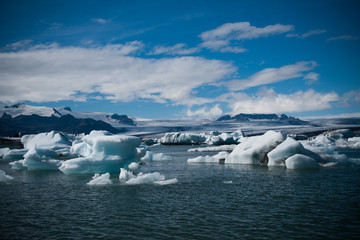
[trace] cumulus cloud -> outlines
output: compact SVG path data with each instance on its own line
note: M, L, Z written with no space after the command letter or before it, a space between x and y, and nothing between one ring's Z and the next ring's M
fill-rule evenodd
M318 64L313 61L305 61L303 62L298 62L294 64L288 65L283 66L279 68L267 68L260 71L256 73L245 79L237 80L230 81L227 85L232 91L244 90L252 87L264 85L282 81L295 78L304 76L304 72L311 70Z
M277 93L272 89L265 89L254 95L250 95L243 93L230 93L223 96L221 98L229 103L233 114L244 113L283 113L311 111L322 110L331 108L331 103L339 100L339 96L335 92L323 93L319 93L312 89L305 91L300 91L290 94L283 94Z
M37 45L22 51L0 53L0 101L5 102L31 101L36 102L41 102L67 100L83 101L90 98L91 94L97 93L112 101L131 101L137 99L147 99L158 102L189 105L209 103L211 99L195 97L192 90L208 84L213 84L230 76L238 70L231 63L218 60L210 60L200 57L181 57L154 59L150 58L143 58L136 56L137 52L142 50L143 44L138 41L123 44L117 44L100 47L61 47L56 44L48 45Z
M196 47L192 48L187 48L186 44L180 43L178 44L173 45L175 46L155 46L152 52L149 53L149 55L158 55L162 54L169 55L189 55L200 51L200 48Z
M327 41L343 40L356 40L360 39L360 36L344 35L341 36L328 38Z
M187 110L186 115L189 117L199 117L210 118L215 117L221 115L223 112L221 108L220 108L218 104L217 104L211 108L203 107L193 111L190 109Z
M345 107L349 107L355 105L359 106L360 104L360 89L355 89L357 90L354 90L347 92L341 97L340 101Z
M215 29L204 32L199 35L203 42L200 46L213 50L225 52L233 52L237 53L246 51L244 48L236 46L231 46L233 41L240 40L244 40L255 39L263 37L267 37L271 35L281 34L290 31L295 28L291 25L285 25L279 24L271 25L261 28L262 27L251 26L249 22L238 22L234 23L227 23L222 25Z
M286 37L294 37L298 38L303 39L310 37L310 36L322 34L327 32L327 30L321 29L317 29L313 30L309 30L309 31L304 33L300 35L301 34L292 33L286 34Z

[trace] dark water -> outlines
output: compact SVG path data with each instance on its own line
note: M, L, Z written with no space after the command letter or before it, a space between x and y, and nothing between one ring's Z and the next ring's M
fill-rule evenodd
M106 186L87 186L92 176L68 176L56 171L16 171L11 169L7 161L0 160L0 168L16 179L8 183L0 183L0 239L7 239L360 239L360 165L353 163L343 166L324 168L308 171L296 171L279 168L270 169L266 167L241 165L231 166L221 165L187 164L187 158L210 153L187 153L188 147L176 146L154 147L153 152L162 152L174 157L173 161L149 163L142 168L143 173L158 171L168 179L176 177L180 182L172 185L161 186L150 184L131 186L119 185L117 174L112 175L113 184ZM359 152L347 151L347 155L360 158ZM224 181L232 181L232 184L225 184Z

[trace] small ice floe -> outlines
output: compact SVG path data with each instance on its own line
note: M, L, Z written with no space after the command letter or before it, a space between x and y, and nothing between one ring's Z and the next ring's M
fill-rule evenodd
M93 177L93 178L89 183L88 181L87 185L95 186L104 185L108 185L113 183L110 179L110 175L109 173L105 173L100 175L101 174L96 173Z
M6 173L2 170L0 168L0 182L6 182L10 181L14 179L12 176L6 175Z
M233 184L233 181L231 180L229 181L223 181L223 184Z
M176 178L172 178L174 179L170 179L161 181L155 181L152 183L159 185L168 185L178 183L178 179Z

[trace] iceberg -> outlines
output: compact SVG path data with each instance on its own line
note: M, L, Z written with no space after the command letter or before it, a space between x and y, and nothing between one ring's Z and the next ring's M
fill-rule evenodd
M29 149L12 149L8 151L4 154L3 159L15 160L22 159L25 153L26 154L28 150Z
M72 152L78 153L80 157L68 160L62 162L59 169L66 174L76 174L99 173L103 173L107 172L112 173L118 172L120 168L127 166L132 162L138 160L145 155L146 150L139 148L141 142L139 138L131 136L121 135L113 135L104 131L92 131L89 135L83 136L82 141L86 144L76 149L72 148ZM83 143L78 143L73 146L75 146Z
M153 183L157 181L163 181L165 180L165 176L162 175L158 172L152 172L154 173L149 173L145 174L141 173L125 182L125 184L130 185L136 185L149 183Z
M53 131L46 133L42 133L35 135L24 135L21 139L22 144L24 145L24 149L22 151L18 151L19 153L26 152L23 155L23 160L15 161L17 162L10 163L13 167L17 169L40 170L57 170L63 160L70 158L74 156L70 151L71 143L65 135L58 132Z
M6 173L2 170L0 168L0 182L6 182L10 181L14 179L12 176L6 175Z
M267 164L268 160L267 154L285 140L286 136L282 133L271 130L260 136L250 137L241 142L225 159L225 163L238 164Z
M102 174L96 174L94 175L92 180L91 181L86 184L88 185L95 186L104 185L108 185L113 183L110 179L110 175L109 173L106 173Z
M192 144L201 144L205 142L206 141L206 137L205 136L201 134L190 133L184 132L186 133L175 132L173 133L166 133L165 136L160 139L161 144L165 144L163 145L170 144L187 145Z
M0 151L0 158L3 158L5 154L7 154L10 150L11 149L7 147L5 148L1 148Z
M302 154L312 158L318 161L319 162L324 162L324 161L320 156L313 152L307 149L305 149L303 145L299 142L290 137L287 137L287 139L270 152L268 154L268 166L285 166L285 160L292 156L296 154Z
M164 180L160 181L155 181L152 183L159 185L168 185L178 183L178 179L177 178L173 178L173 179Z
M141 161L170 161L174 159L170 156L166 155L162 153L154 153L151 151L146 151L146 152L145 156L141 158Z
M320 166L318 162L312 158L301 154L294 154L296 155L289 157L290 158L286 159L285 164L288 170L289 169L318 169Z
M233 144L232 145L228 145L214 146L205 147L193 148L186 150L189 152L217 152L224 151L231 152L235 149L237 145Z
M199 156L195 158L190 158L186 161L189 163L220 163L221 161L221 159L226 159L226 157L230 154L227 152L219 152L219 153L213 156Z

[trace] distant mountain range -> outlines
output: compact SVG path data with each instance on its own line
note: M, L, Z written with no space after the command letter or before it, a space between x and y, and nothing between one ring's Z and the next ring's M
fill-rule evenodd
M273 121L278 121L282 123L286 123L292 125L302 125L307 124L309 123L298 118L291 117L284 114L280 115L274 114L249 114L241 113L234 116L226 115L225 115L217 119L216 121L234 121L238 122L259 121L270 121L275 122Z
M32 106L22 103L12 105L10 106L0 106L0 136L12 136L20 132L25 133L36 133L54 130L72 133L88 133L93 130L106 130L113 133L117 133L124 132L124 127L136 125L134 121L126 115L111 114L103 113L95 113L73 112L69 107L61 108L40 107Z

